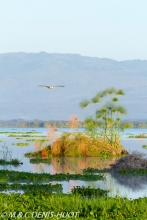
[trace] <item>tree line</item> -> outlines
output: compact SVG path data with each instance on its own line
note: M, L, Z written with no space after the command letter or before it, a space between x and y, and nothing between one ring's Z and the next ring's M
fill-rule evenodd
M26 121L12 120L4 121L0 120L0 127L22 127L26 128L33 127L31 128L47 127L47 125L55 125L56 123L56 127L61 128L68 128L69 126L69 122L67 121L62 120L60 121L48 121L38 120ZM147 128L147 121L137 121L133 120L135 121L125 121L121 123L128 123L128 127L131 128ZM81 121L79 127L82 128L84 127L84 123L85 122Z

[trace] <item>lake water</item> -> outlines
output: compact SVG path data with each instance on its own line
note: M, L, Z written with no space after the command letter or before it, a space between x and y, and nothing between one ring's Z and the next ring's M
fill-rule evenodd
M36 142L29 142L28 139L34 139L38 140L43 138L37 136L47 135L47 132L45 128L0 128L0 132L31 132L32 130L41 133L36 133L32 134L36 137L24 137L21 139L16 139L16 137L9 137L8 134L4 134L0 133L0 146L1 156L8 146L8 156L11 156L10 153L11 152L13 158L17 158L23 162L23 165L15 167L13 166L1 166L0 164L0 169L5 169L19 171L28 172L43 173L52 173L50 174L59 173L81 173L83 169L89 167L100 168L98 169L111 166L109 165L113 163L117 160L115 158L106 160L104 160L97 158L52 158L51 163L47 164L42 163L36 164L31 164L29 159L24 157L24 154L27 152L35 151L36 147ZM123 197L134 198L143 197L147 196L147 177L136 177L116 175L106 174L106 181L74 181L72 180L68 182L66 181L59 183L63 184L63 193L69 193L74 186L87 186L110 190L109 196L114 196L118 195ZM126 150L130 152L135 151L141 152L147 154L147 149L142 148L142 145L147 145L147 139L131 139L127 137L131 134L135 135L143 133L147 134L147 129L127 129L121 136L122 144ZM59 135L63 132L68 132L70 129L59 128L57 134ZM20 143L29 143L29 146L18 146L15 144ZM83 132L83 129L78 130ZM45 142L44 145L46 144L49 142Z

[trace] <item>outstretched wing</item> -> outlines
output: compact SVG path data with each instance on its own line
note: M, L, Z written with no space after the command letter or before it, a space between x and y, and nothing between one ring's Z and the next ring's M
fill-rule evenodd
M39 87L46 87L50 89L53 89L55 87L65 87L62 85L55 85L57 86L51 85L52 86L44 85L39 85Z
M39 85L39 87L45 87L50 88L50 86L44 85Z
M53 86L56 87L65 87L62 85L55 85L57 86Z

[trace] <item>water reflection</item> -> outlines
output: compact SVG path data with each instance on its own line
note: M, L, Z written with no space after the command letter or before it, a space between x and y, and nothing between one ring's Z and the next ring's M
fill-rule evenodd
M135 192L139 190L143 190L146 189L147 185L147 176L143 176L142 174L142 176L138 175L134 176L136 175L120 175L120 174L116 172L112 172L114 173L111 173L111 175L117 182L118 183L121 185L126 187L134 191Z
M99 188L110 191L108 195L112 197L118 195L124 197L133 198L144 197L147 193L147 176L122 175L121 175L117 172L112 171L106 174L106 180L104 181L86 181L70 180L69 182L65 181L61 182L62 185L63 183L63 192L65 193L69 193L73 187L78 186L83 186L83 185L87 187L89 186L93 188ZM119 158L113 158L105 160L97 158L93 158L89 157L91 158L52 158L51 160L51 164L45 164L41 163L39 164L35 164L34 167L35 171L40 172L48 172L52 174L59 173L71 173L75 174L78 173L82 173L82 170L87 168L90 167L102 169L105 168L110 168L110 165L116 162Z
M101 169L108 168L110 167L110 165L116 162L117 158L106 159L102 159L95 157L78 158L68 157L64 158L66 157L60 158L62 157L54 157L51 159L51 163L50 165L52 168L52 174L55 173L68 173L75 174L82 173L82 170L87 168L89 167ZM34 166L34 170L38 172L45 170L47 170L49 166L49 164L45 164L41 163L39 164L35 164Z
M0 165L0 169L4 169L20 171L26 172L45 173L52 173L50 174L59 173L70 173L74 174L81 173L83 169L90 167L102 169L105 168L109 168L111 163L112 164L116 162L117 158L113 158L105 160L97 158L52 158L50 163L47 164L43 163L35 164L31 164L29 158L23 157L24 153L34 151L34 143L30 141L30 145L26 147L20 147L16 145L16 144L20 141L12 137L9 137L5 134L1 134L0 139L4 142L0 142L0 149L6 142L6 144L12 152L12 157L22 160L23 165L17 167L11 166L4 166ZM142 176L120 175L116 172L112 172L107 174L105 181L85 181L73 180L60 182L63 186L63 193L69 193L74 186L83 186L81 185L87 186L109 190L110 190L109 196L117 196L115 195L125 196L129 198L134 198L143 197L147 195L147 176ZM147 144L147 139L128 139L126 134L123 134L122 139L122 144L126 150L131 152L136 150L143 153L147 153L147 149L143 149L142 146ZM127 131L133 134L137 134L142 133L146 131L146 129L131 129ZM35 129L40 132L44 135L46 134L46 128ZM16 130L24 132L31 131L31 128L21 129ZM0 129L0 131L11 131L14 129ZM60 132L67 131L69 129L59 129ZM23 138L23 142L25 142L27 138ZM16 143L13 146L12 143ZM56 181L53 183L57 183Z

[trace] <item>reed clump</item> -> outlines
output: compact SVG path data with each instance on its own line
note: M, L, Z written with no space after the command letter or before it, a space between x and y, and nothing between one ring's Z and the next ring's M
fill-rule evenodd
M116 142L114 146L113 147L112 142L110 145L110 142L101 138L94 138L82 133L76 132L72 132L68 133L63 133L60 138L59 138L52 143L51 146L51 154L54 156L76 157L79 156L84 157L82 156L91 157L113 156L122 155L122 154L127 153L119 143L116 147Z

